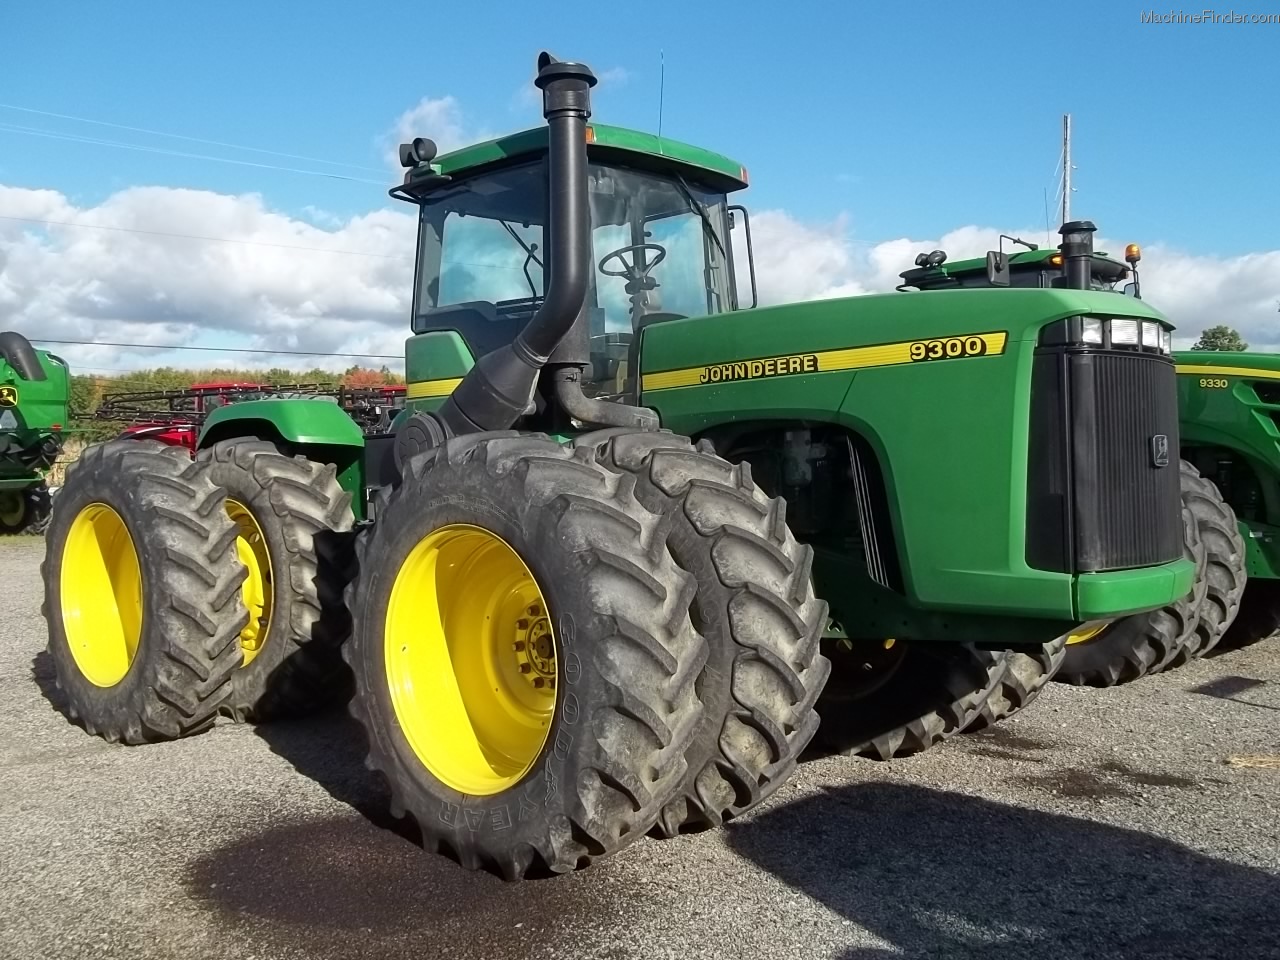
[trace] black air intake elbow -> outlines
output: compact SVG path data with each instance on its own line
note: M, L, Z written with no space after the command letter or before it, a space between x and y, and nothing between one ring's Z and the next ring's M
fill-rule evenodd
M597 81L590 68L582 64L557 61L545 52L539 56L536 84L544 93L544 116L548 124L548 282L544 303L513 342L482 357L442 405L436 415L453 434L509 429L524 413L531 412L538 375L561 340L568 334L585 301L589 281L590 235L587 176L586 123L590 116L590 89Z

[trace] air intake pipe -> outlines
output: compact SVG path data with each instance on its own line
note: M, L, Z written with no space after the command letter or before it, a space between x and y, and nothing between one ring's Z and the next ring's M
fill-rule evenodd
M548 125L548 284L543 304L513 342L481 357L435 414L449 432L456 435L510 428L520 416L532 411L539 374L582 310L589 284L590 234L587 174L586 123L590 116L590 88L598 82L590 68L583 64L557 61L544 51L539 57L536 84L544 93L544 116Z

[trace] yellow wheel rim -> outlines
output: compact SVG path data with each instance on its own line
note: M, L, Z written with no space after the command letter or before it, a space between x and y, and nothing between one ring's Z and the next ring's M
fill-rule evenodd
M519 782L537 760L546 743L557 698L556 643L546 601L527 565L501 537L476 526L454 523L425 536L410 552L393 583L385 625L384 654L387 679L396 718L417 759L442 783L471 796L491 796Z
M24 495L20 492L6 491L0 493L0 521L9 526L14 526L22 521L25 511Z
M263 531L248 508L238 501L228 498L226 502L226 512L239 528L236 546L238 558L248 571L248 575L242 586L242 597L249 612L248 623L240 633L240 644L242 652L242 666L247 666L260 652L267 640L271 624L273 600L273 576L270 557Z
M1109 622L1083 624L1075 630L1067 634L1066 644L1071 645L1084 644L1094 639L1109 626Z
M62 553L60 588L62 620L72 656L82 675L98 687L113 687L126 676L135 658L139 644L143 618L143 590L138 555L131 536L119 514L106 504L94 503L83 508L72 522Z

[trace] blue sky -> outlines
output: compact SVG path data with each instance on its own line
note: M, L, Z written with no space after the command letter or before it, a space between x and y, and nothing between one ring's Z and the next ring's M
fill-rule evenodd
M20 126L391 181L378 141L422 97L454 96L469 127L503 132L537 121L537 109L519 101L540 48L627 76L600 89L594 101L598 120L652 129L657 121L660 50L667 64L663 133L725 152L748 165L753 183L745 202L823 223L846 213L853 236L870 243L898 236L936 236L961 225L1043 226L1045 186L1052 194L1063 112L1074 114L1076 185L1072 213L1095 219L1104 233L1221 257L1274 248L1280 200L1274 165L1280 142L1272 100L1280 64L1280 24L1141 24L1141 5L1121 2L951 4L682 2L528 4L502 0L460 5L343 2L81 3L0 4L0 103L356 164L364 171L227 150L0 109L0 184L58 189L84 204L136 183L262 193L269 205L297 215L308 205L345 216L388 204L384 187L54 140L6 130ZM1259 2L1241 12L1276 12L1276 4Z

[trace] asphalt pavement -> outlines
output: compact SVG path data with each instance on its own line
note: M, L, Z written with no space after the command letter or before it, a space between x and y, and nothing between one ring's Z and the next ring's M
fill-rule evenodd
M92 738L63 715L44 648L38 537L0 539L0 881L0 957L261 960L601 958L769 958L1162 958L1280 958L1280 767L1242 758L1280 757L1280 638L1104 692L1053 684L1032 708L984 734L961 737L915 758L884 763L840 758L813 759L762 809L723 829L667 841L642 839L619 855L575 875L510 885L422 852L385 816L385 795L362 765L359 735L344 715L256 728L222 722L209 733L178 742L129 748Z

